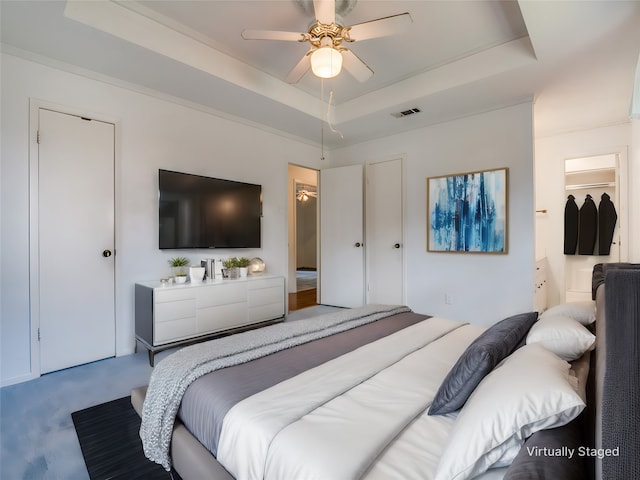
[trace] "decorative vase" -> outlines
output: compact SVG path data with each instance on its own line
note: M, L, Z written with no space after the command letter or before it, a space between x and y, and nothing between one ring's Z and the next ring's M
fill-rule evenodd
M248 272L248 268L246 267L239 267L240 278L241 277L246 277Z
M192 284L197 284L202 283L204 278L205 272L205 267L199 266L191 266L189 270L190 280Z
M249 266L248 268L251 275L257 275L262 274L265 270L265 265L264 261L260 258L258 257L254 257L250 262Z

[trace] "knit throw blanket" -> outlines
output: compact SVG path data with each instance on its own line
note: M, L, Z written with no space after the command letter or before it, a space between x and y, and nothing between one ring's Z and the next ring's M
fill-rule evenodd
M159 362L152 373L143 408L140 435L147 458L161 465L169 472L171 466L169 450L174 422L184 393L189 385L201 376L219 369L240 364L298 345L344 331L400 313L410 311L406 306L369 305L354 309L347 309L328 314L292 322L277 324L186 347Z

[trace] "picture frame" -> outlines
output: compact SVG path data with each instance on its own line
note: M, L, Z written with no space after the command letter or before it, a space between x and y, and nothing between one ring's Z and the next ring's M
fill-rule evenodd
M508 254L508 168L500 168L427 178L427 251L431 252Z

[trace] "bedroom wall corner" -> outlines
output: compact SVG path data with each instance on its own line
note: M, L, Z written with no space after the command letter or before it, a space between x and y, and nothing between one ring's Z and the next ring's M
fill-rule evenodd
M405 220L406 296L408 305L415 311L488 326L510 315L532 310L534 289L534 263L533 138L533 106L530 101L520 104L332 151L333 165L373 162L402 152L406 159L405 167L406 205ZM508 254L494 254L433 253L426 250L426 177L468 172L501 167L509 168Z
M266 261L269 273L287 276L287 169L290 162L317 168L319 161L318 148L310 144L220 116L213 112L149 91L139 92L140 88L93 79L90 73L80 74L71 67L67 70L2 52L2 123L1 127L2 195L1 231L2 235L2 300L0 364L0 379L3 386L37 377L38 367L30 365L29 259L29 99L34 98L80 111L95 112L119 120L118 165L116 174L116 352L118 356L134 352L134 282L160 278L168 274L167 259L180 253L195 263L210 251L159 251L157 235L157 172L160 168L263 184L262 248L241 251L243 256L259 256ZM238 250L221 250L215 252L223 257L241 254ZM81 305L90 313L92 305Z

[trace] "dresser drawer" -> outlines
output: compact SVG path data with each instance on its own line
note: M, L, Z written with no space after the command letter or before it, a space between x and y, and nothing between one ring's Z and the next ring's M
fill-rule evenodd
M277 277L275 278L268 278L252 280L248 282L249 290L254 290L273 287L277 287L282 288L285 280L281 277Z
M202 334L219 331L243 325L248 322L247 303L234 303L232 304L215 306L206 308L198 309L197 314L197 330L198 334Z
M181 300L192 299L196 299L196 290L192 288L176 288L174 289L169 289L165 290L161 289L156 289L154 293L156 303L172 302Z
M247 300L247 288L246 283L242 283L232 283L216 285L215 288L199 288L197 295L197 308L200 309L214 306L237 303L245 303Z
M249 308L249 322L258 322L263 321L270 320L282 317L284 314L284 306L283 302L279 303L272 303L267 305L263 305Z
M251 307L269 304L274 303L283 303L283 290L281 286L273 286L275 287L264 288L253 290L249 290L248 294L248 298L249 306Z
M178 301L163 303L156 303L155 320L158 323L185 318L195 317L196 307L196 303L195 299L187 299Z
M193 317L156 323L154 330L154 344L156 345L184 339L196 335L196 319L194 315Z

